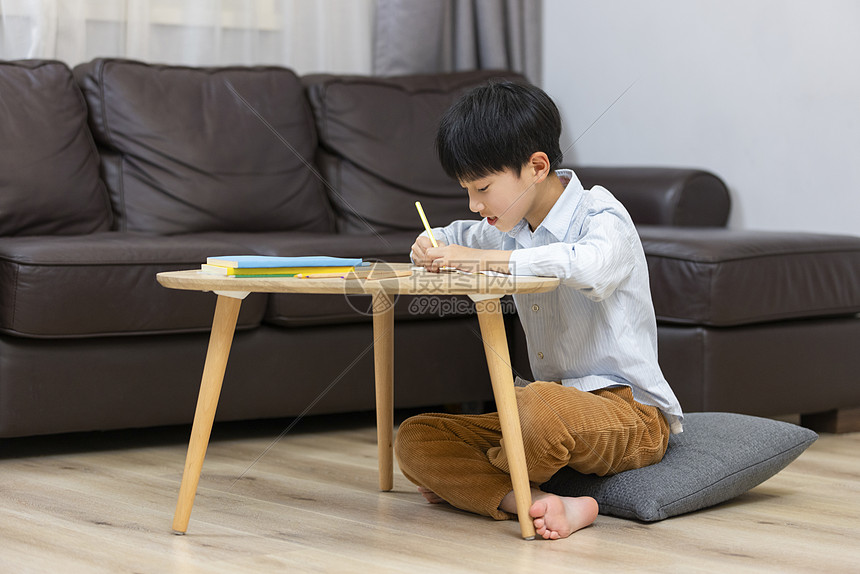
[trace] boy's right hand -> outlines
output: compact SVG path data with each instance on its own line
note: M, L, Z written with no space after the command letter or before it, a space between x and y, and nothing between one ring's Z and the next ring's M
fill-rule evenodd
M431 240L426 235L420 235L412 245L411 252L413 263L418 266L428 267L432 262L434 260L427 255L427 250L433 247ZM447 245L445 242L437 241L438 245L441 246Z

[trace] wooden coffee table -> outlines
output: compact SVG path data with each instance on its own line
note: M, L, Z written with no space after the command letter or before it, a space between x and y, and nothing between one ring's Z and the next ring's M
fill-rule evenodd
M408 264L376 264L377 276L390 278L373 279L374 273L368 278L233 278L208 275L196 270L158 273L157 281L167 288L215 292L218 296L213 323L172 530L178 533L186 532L209 440L241 302L249 293L363 294L372 296L377 422L380 490L387 491L393 489L393 303L395 295L469 295L475 302L494 394L506 447L522 536L527 539L534 539L535 531L528 511L531 505L531 496L500 299L505 294L544 292L557 288L560 280L553 278L452 273L430 273L416 267L409 276L390 276L395 273L406 274L412 267Z

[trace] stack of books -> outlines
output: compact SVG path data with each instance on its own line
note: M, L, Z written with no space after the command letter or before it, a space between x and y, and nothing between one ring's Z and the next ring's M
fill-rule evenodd
M363 263L361 258L343 258L324 256L307 256L283 257L248 255L230 256L208 257L206 263L201 266L201 272L208 274L232 277L304 277L309 278L344 277Z

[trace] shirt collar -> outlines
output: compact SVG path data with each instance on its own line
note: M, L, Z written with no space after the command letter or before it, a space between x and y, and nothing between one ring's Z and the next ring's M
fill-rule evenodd
M549 232L558 241L562 241L566 238L575 209L579 201L583 188L581 183L573 171L569 169L560 169L555 172L565 187L563 192L534 233L529 230L528 223L524 218L516 226L507 233L523 246L531 245L531 236L537 233L542 228Z

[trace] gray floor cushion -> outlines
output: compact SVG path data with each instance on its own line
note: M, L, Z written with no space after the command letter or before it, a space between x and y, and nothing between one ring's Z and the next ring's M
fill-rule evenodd
M563 469L541 486L542 490L565 496L592 496L599 502L600 513L651 522L714 505L739 495L761 483L783 469L817 439L818 435L811 430L785 422L731 413L690 413L685 416L684 432L671 437L666 455L659 464L606 477L580 474L568 468Z

